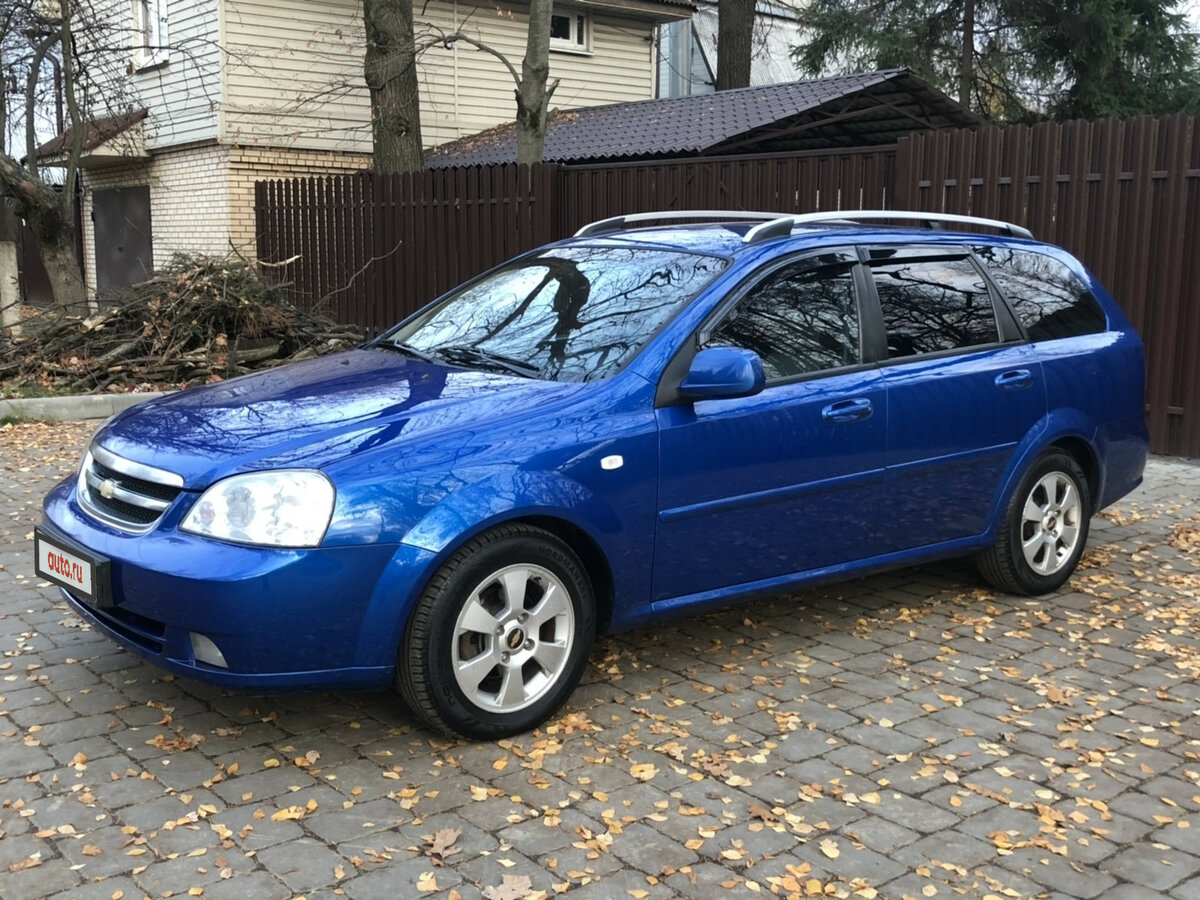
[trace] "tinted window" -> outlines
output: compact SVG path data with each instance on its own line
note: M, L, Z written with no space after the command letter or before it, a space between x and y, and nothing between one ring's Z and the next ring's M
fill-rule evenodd
M728 264L722 259L677 251L579 246L552 250L508 265L460 291L416 319L386 335L382 341L403 344L419 353L469 366L503 368L506 361L526 368L538 377L563 381L585 381L610 375L636 354L661 326Z
M710 336L707 346L736 346L751 350L761 356L767 379L776 379L855 364L859 361L859 322L853 276L849 266L813 270L810 264L796 264L777 271L752 288Z
M894 358L943 351L996 342L998 334L994 308L984 280L968 259L927 260L872 266L872 272L885 324L889 357Z
M1038 341L1099 332L1106 329L1106 317L1096 300L1073 272L1065 265L1052 257L1036 252L995 247L979 247L974 250L984 263L1031 340Z

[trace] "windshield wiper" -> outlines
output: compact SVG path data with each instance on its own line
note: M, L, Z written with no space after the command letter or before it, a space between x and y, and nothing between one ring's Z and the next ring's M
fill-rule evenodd
M536 366L518 359L470 345L450 345L438 347L437 353L441 358L454 362L483 365L526 377L537 377L541 370Z
M429 352L418 349L409 344L402 341L384 341L377 342L374 346L396 352L427 362L435 362L439 361L437 356Z

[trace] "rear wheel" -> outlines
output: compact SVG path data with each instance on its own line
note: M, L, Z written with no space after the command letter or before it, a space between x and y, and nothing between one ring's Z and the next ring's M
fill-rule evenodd
M1036 595L1050 592L1062 586L1073 572L1086 545L1091 511L1091 500L1087 480L1077 462L1062 451L1052 451L1039 458L1026 474L1010 500L997 542L978 557L979 568L986 579L996 587L1015 594Z
M523 524L498 528L468 542L443 565L418 601L399 651L396 680L399 691L412 708L436 728L473 738L492 739L528 730L549 717L565 702L581 677L595 630L595 607L592 588L579 559L566 544L544 531Z

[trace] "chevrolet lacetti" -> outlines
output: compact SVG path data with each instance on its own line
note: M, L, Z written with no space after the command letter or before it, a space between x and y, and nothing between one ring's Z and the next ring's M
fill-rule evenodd
M1147 453L1142 344L1110 296L1074 258L1012 224L946 215L871 211L800 215L694 212L633 215L604 221L485 273L357 349L152 400L114 417L94 434L76 475L50 491L35 539L36 567L85 619L127 647L175 673L248 690L396 687L412 709L437 729L488 739L529 729L559 709L580 680L594 637L741 598L943 557L973 555L986 581L1007 592L1044 595L1066 582L1086 545L1090 516L1140 484Z

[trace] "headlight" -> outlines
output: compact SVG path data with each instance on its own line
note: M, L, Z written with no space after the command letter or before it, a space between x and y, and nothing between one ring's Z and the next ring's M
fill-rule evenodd
M333 485L321 472L310 470L281 470L245 474L224 479L207 489L184 519L180 529L196 534L239 543L283 547L314 547L320 544L331 519L335 497Z

